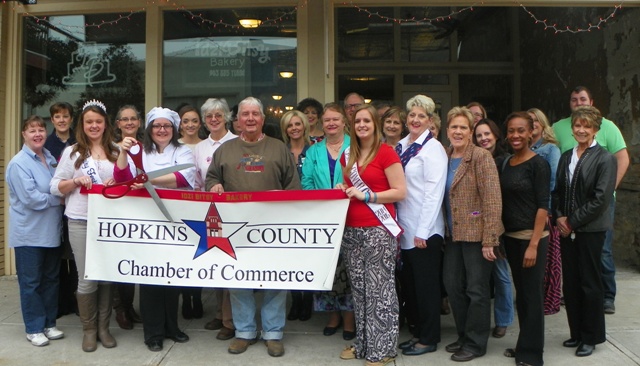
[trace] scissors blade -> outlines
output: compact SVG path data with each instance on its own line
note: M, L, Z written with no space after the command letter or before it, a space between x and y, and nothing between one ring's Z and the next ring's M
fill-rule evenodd
M144 183L144 186L160 210L164 215L170 222L174 222L166 207L159 196L153 185L148 181Z
M182 170L193 167L195 165L193 164L179 164L177 165L161 169L146 173L150 180L164 175Z

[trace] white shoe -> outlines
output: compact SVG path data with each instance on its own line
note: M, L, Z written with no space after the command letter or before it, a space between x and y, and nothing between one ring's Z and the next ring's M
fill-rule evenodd
M61 331L54 326L54 327L44 329L44 335L50 340L55 340L60 339L64 337L64 332Z
M35 346L42 347L40 346L45 346L49 344L49 340L45 335L44 333L36 333L32 334L27 334L26 338L29 341Z

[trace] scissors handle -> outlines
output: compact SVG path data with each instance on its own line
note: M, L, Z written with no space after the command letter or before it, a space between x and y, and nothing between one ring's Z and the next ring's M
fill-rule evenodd
M145 172L144 171L142 154L143 152L143 146L141 142L137 141L135 145L132 145L128 151L127 152L133 161L135 166L137 170Z
M112 199L120 198L126 195L131 189L133 185L138 183L143 184L148 181L148 177L145 173L141 173L132 179L124 182L118 183L108 186L103 186L102 193L105 198Z

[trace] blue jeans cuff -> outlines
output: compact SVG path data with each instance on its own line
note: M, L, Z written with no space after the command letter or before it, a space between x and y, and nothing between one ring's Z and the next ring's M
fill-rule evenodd
M236 330L235 332L235 336L236 338L245 339L255 339L257 336L257 332L255 331L240 331Z
M265 340L281 340L283 336L283 332L281 331L276 331L264 332L263 330L262 335L262 339Z

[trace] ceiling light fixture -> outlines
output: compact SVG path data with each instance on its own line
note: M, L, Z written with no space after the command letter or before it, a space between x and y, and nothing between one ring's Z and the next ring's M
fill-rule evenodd
M256 28L261 25L262 21L258 19L254 19L249 18L245 19L239 19L239 22L242 27L247 28Z
M282 71L280 72L279 73L280 77L288 79L293 77L294 73L290 71Z
M272 95L272 98L275 100L280 100L282 99L282 95Z

